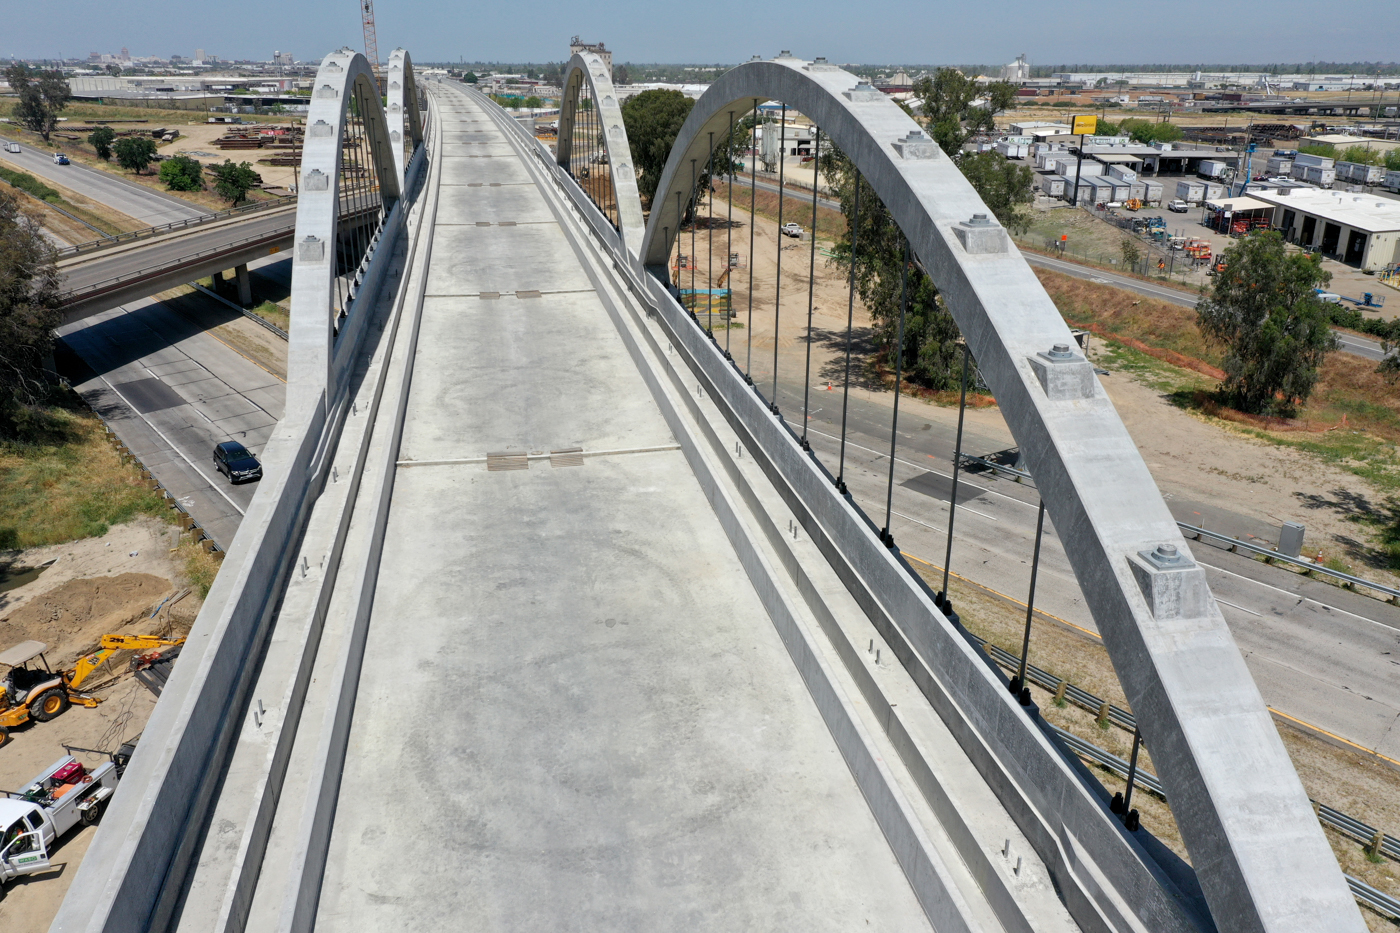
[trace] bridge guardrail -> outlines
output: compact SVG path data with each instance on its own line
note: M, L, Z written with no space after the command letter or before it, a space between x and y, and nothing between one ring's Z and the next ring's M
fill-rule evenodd
M54 254L59 258L69 257L160 234L242 215L283 208L296 203L296 196L292 195L272 201L255 202L181 221L177 221L114 235L104 235L104 239L91 241L57 249Z
M154 270L176 267L183 263L209 255L213 255L233 248L260 240L276 239L295 229L295 219L284 227L242 238L216 247L212 247L182 256L172 261L145 267L134 272L125 273L95 283L80 290L74 289L60 294L60 303L66 303L79 295L95 294L124 282L138 280Z
M1361 586L1389 596L1389 602L1400 603L1400 589L1364 579L1305 560L1284 555L1275 550L1246 542L1234 537L1177 521L1178 526L1190 536L1199 541L1207 537L1230 544L1229 550L1233 552L1240 550L1259 555L1339 580L1350 588Z

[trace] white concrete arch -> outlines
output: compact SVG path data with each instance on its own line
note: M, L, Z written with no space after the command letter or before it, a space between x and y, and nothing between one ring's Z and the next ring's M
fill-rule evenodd
M401 196L403 171L398 165L376 79L364 54L343 48L326 56L317 72L308 111L299 180L294 250L288 364L288 408L334 394L334 349L336 334L334 306L338 233L342 208L356 208L342 203L341 162L352 100L362 118L384 215L388 216Z
M575 53L565 69L556 155L558 164L567 169L571 158L574 127L580 91L586 82L596 106L596 113L602 129L619 221L618 226L622 242L633 256L639 255L644 231L644 223L634 166L618 100L607 66L597 54L590 52Z
M697 103L677 137L641 245L642 261L654 277L668 281L667 259L677 231L677 196L685 202L691 182L690 160L707 158L708 134L727 132L731 113L737 118L767 100L780 100L812 119L854 162L891 212L948 303L1025 457L1108 649L1164 785L1218 930L1358 933L1366 928L1271 719L1211 592L1134 443L1084 357L1051 349L1076 346L1063 319L1010 238L953 163L892 100L853 75L829 64L784 57L740 65L716 81ZM1102 834L1044 769L1015 763L1055 827L1079 885L1094 889L1093 873L1102 870L1120 893L1134 889L1130 908L1149 929L1184 929L1187 922L1162 887L1140 884L1102 860L1091 872L1083 863L1113 850L1081 850L1084 832ZM1175 546L1176 560L1166 559L1162 546Z
M418 106L418 95L411 58L405 49L394 49L389 58L387 76L387 95L388 105L386 109L390 140L392 144L397 175L402 181L411 154L423 141L423 131L421 115ZM405 142L412 143L406 149Z

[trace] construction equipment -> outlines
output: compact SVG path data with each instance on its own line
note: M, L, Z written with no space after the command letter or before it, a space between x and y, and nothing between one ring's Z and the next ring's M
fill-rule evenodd
M1141 200L1137 198L1130 198L1123 202L1123 205L1127 210L1135 212L1139 211L1143 205Z
M381 95L385 92L385 80L381 72L377 46L377 37L372 0L360 0L365 48L365 53L376 79Z
M49 646L37 641L25 641L0 654L0 665L10 668L0 683L0 746L7 740L9 730L32 720L45 722L55 718L75 703L90 708L96 707L102 700L81 692L81 688L88 678L118 650L143 651L184 644L185 638L170 639L149 635L127 635L109 634L103 636L98 650L80 657L72 669L59 672L52 671L44 655ZM36 658L41 664L31 665Z
M71 756L65 756L39 774L20 793L0 792L0 884L17 877L45 870L50 867L49 852L58 839L79 825L91 825L97 823L119 782L125 763L118 764L116 758L90 770Z

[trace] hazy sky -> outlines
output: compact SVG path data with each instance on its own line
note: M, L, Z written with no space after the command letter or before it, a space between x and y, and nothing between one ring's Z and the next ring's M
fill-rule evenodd
M1179 0L1171 4L1096 0L1000 0L952 3L945 0L886 0L880 4L833 0L782 3L724 0L684 5L648 0L530 0L520 3L478 3L435 0L375 0L381 58L396 46L406 46L416 60L564 60L570 35L607 43L619 61L736 63L758 53L769 58L785 48L805 59L820 55L837 62L999 63L1025 52L1031 63L1389 61L1400 59L1400 18L1386 12L1392 0L1235 0ZM160 0L134 5L102 0L0 0L0 57L80 56L129 48L132 55L193 55L197 47L226 58L270 59L273 49L290 51L300 60L315 60L338 46L364 47L355 0L242 0L235 4Z

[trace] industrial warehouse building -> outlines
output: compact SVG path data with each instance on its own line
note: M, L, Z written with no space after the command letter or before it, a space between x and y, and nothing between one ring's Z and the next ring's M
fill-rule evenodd
M1249 198L1273 206L1272 224L1290 242L1311 248L1365 271L1381 271L1400 261L1400 202L1375 196L1319 189L1286 189L1273 191L1250 191Z

